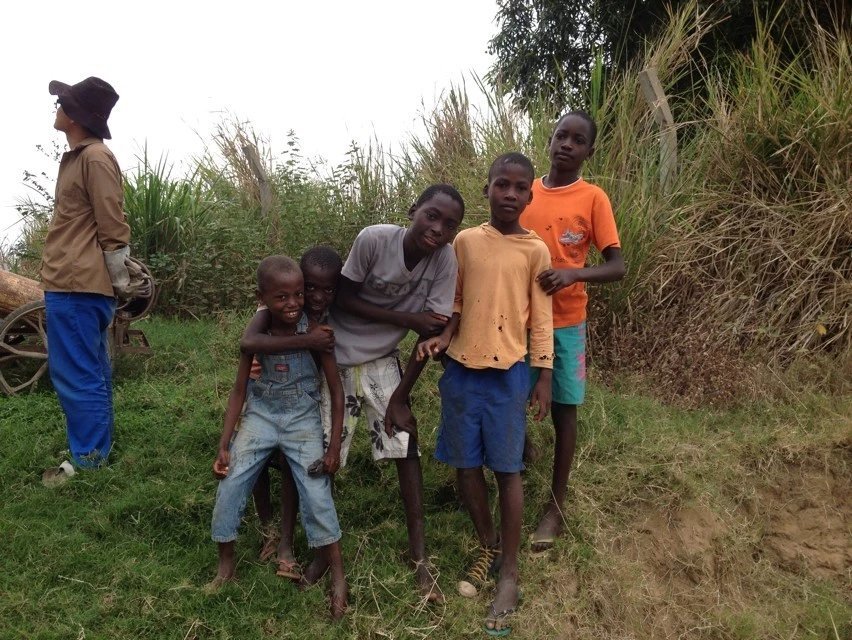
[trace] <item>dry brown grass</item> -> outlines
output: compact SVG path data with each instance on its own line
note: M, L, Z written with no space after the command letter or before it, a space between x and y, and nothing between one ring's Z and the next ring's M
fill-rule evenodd
M828 352L846 358L852 349L852 204L852 85L848 80L852 71L848 31L832 34L813 28L811 49L792 61L781 60L776 41L764 31L754 43L750 55L733 58L730 69L713 71L707 78L706 118L692 142L690 154L684 161L680 200L671 215L668 228L658 241L646 284L652 293L644 302L652 313L699 325L716 346L734 346L740 353L754 347L782 364L808 353Z
M578 455L567 519L570 537L546 558L526 558L521 570L526 589L540 595L524 604L518 623L521 638L599 639L719 639L844 638L852 629L852 599L846 588L852 579L852 423L841 408L823 413L818 427L807 427L818 419L804 414L786 424L743 424L735 431L727 419L678 432L668 432L663 416L648 417L648 439L623 436L624 448L607 446L611 437L599 431L588 436ZM633 431L645 421L637 416L623 424L612 414L610 428ZM593 404L590 411L617 413L617 407ZM594 456L598 446L608 451L605 459ZM742 416L752 422L755 415L745 412Z

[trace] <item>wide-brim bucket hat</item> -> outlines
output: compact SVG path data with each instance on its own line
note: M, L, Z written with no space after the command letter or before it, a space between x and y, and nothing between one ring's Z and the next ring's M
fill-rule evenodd
M73 85L54 80L49 83L49 93L56 96L65 113L73 120L83 126L99 138L110 139L111 135L107 123L110 114L119 97L113 87L105 81L96 77L89 77Z

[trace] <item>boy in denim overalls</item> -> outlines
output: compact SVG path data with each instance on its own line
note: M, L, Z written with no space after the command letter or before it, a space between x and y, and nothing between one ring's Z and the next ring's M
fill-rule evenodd
M235 577L234 540L248 497L270 454L277 449L282 451L292 472L299 496L300 511L309 546L317 549L328 567L331 580L331 615L340 619L347 607L347 585L344 576L339 542L341 533L332 497L330 475L339 468L343 405L343 394L333 353L319 352L319 359L332 399L332 439L324 453L317 366L310 351L293 350L271 355L257 354L263 372L246 393L253 354L242 352L235 383L230 395L217 457L213 465L214 474L221 479L213 515L212 537L219 547L218 573L209 586L215 588ZM296 262L284 256L270 256L261 261L257 274L257 298L268 308L269 334L281 336L307 332L308 322L304 312L304 279ZM231 438L244 401L246 406L240 430L231 444Z
M296 349L305 349L315 352L334 350L334 334L328 323L329 310L335 295L343 262L333 247L318 245L307 250L301 257L300 266L304 280L304 310L311 327L308 332L291 336L270 336L267 309L262 304L246 328L240 343L241 351L254 354L279 353ZM294 554L293 540L298 509L298 492L284 455L277 451L270 459L258 478L253 491L254 505L261 523L262 545L259 558L263 562L274 559L278 576L297 581L301 581L302 569ZM269 470L270 465L281 472L280 500L281 504L280 535L273 525ZM261 375L260 363L254 359L249 379L256 380ZM330 415L323 414L323 424L331 424ZM321 413L326 411L326 406L321 404ZM328 444L324 438L324 448Z

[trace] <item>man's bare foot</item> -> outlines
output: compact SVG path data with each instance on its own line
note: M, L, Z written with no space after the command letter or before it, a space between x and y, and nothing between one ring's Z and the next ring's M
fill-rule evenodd
M305 569L299 582L299 589L305 589L317 583L325 574L329 569L327 561L321 554L317 554L312 561L309 566Z
M438 573L436 568L432 563L427 560L414 561L415 569L415 581L421 596L426 598L428 602L438 604L443 604L445 600L444 596L437 582Z
M552 548L557 537L562 533L563 523L562 515L559 510L551 506L541 520L531 540L531 549L533 553L542 553Z
M344 615L348 608L348 585L345 579L335 579L332 575L330 590L330 611L332 619L336 621L340 620Z

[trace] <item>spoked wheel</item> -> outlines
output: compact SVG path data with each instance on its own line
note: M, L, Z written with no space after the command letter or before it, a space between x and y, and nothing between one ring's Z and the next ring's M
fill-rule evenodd
M44 301L37 301L19 307L11 312L0 324L0 389L10 395L26 390L32 391L39 380L47 370L47 340Z

